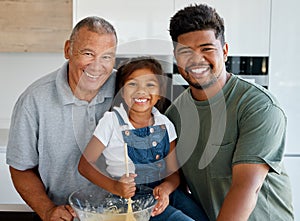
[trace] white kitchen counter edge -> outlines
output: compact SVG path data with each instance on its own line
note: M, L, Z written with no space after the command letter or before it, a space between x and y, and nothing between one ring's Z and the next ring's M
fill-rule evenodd
M33 212L33 210L26 204L0 204L0 212Z

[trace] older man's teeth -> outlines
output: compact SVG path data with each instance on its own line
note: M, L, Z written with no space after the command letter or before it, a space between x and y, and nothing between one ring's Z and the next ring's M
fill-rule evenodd
M85 76L88 76L89 78L96 79L100 76L96 76L91 74L86 71L83 72L87 75Z
M147 99L135 99L134 98L135 102L141 103L143 103L147 102Z

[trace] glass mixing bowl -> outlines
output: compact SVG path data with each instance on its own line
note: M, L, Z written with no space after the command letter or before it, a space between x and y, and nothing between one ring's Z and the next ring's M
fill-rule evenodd
M127 214L128 203L127 205L128 200L112 194L105 190L97 186L93 185L86 188L81 189L72 193L69 197L69 202L72 207L75 211L80 221L124 221L128 220L128 212ZM134 219L137 221L147 221L149 220L156 201L153 196L151 188L144 186L138 186L136 193L134 197L132 197L132 207Z

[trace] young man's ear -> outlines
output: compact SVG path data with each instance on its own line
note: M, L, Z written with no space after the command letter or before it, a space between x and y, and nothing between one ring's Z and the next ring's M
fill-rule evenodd
M228 58L228 45L225 41L225 43L223 47L223 51L224 61L226 62Z

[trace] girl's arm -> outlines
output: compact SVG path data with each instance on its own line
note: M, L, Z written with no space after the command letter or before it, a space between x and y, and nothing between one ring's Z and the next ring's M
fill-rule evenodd
M119 181L112 179L101 172L97 166L96 163L98 159L101 155L105 147L102 142L93 136L82 155L79 162L78 169L80 174L85 177L93 183L106 190L112 193L123 197L128 198L133 196L136 190L134 180L134 175L129 176L128 178L124 175Z
M155 207L152 214L154 216L159 214L165 210L165 209L169 204L169 195L178 187L180 183L180 179L178 170L178 166L175 148L175 141L170 142L170 150L168 155L166 158L167 170L167 174L171 175L167 176L161 184L154 188L153 193L158 202Z

